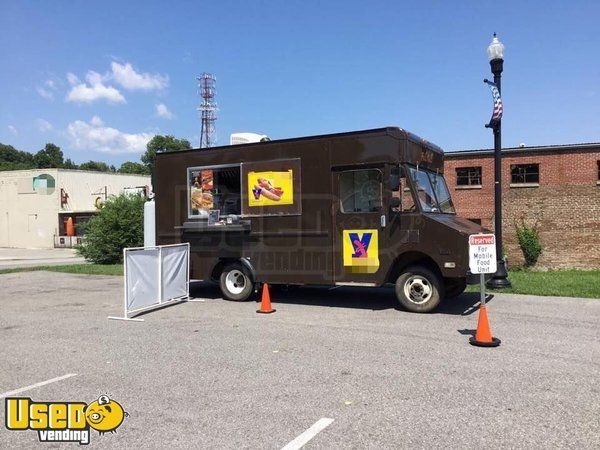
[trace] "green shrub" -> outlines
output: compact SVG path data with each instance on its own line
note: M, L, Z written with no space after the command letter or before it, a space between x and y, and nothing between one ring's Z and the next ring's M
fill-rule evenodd
M521 224L515 223L517 238L525 260L525 267L530 267L536 264L542 251L537 224L531 227L525 224L525 222L522 218Z
M122 194L110 198L105 202L97 215L93 217L84 225L85 237L83 244L77 247L77 252L91 262L98 264L114 264L122 262L122 250L126 247L138 247L143 245L143 224L144 198L138 195L130 195Z

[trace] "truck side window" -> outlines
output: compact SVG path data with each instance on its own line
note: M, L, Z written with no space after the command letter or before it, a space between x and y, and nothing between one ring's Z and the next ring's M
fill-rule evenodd
M364 170L354 170L340 173L339 177L340 205L342 213L362 213L377 212L382 209L382 172L376 169L366 169Z
M390 211L394 213L400 212L402 211L401 200L401 176L400 178L401 171L400 167L392 167L390 171L389 188L391 192L392 200ZM396 198L398 203L394 202Z
M407 178L406 178L403 170L400 186L400 190L401 206L403 212L415 212L416 210L414 201Z
M421 208L424 212L438 212L438 207L436 197L428 175L425 171L419 170L411 169L411 176L417 192L418 200L420 202Z

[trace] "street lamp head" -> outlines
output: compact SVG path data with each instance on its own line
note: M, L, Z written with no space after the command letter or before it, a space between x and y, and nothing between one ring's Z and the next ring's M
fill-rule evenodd
M496 33L494 33L493 38L491 43L487 49L488 57L490 62L496 60L503 60L504 54L504 46L497 37Z

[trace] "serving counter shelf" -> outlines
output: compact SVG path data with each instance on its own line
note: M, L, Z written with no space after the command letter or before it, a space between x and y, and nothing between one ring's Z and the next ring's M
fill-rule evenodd
M247 220L234 224L210 225L204 220L192 221L184 222L182 226L175 226L175 228L186 232L202 232L206 233L223 232L249 232L251 229L251 223Z

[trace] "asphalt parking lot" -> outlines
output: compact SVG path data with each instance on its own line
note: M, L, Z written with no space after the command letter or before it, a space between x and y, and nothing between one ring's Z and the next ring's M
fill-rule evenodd
M36 249L8 248L0 248L0 269L7 269L38 266L63 265L78 264L84 263L85 259L77 255L74 249L68 248Z
M495 295L488 304L493 333L503 341L495 350L469 346L468 335L476 327L478 293L465 294L433 315L417 315L397 310L391 289L305 288L290 291L272 290L275 314L259 316L255 302L238 303L221 300L215 286L195 284L191 293L205 302L178 304L143 315L144 322L107 321L107 316L122 314L122 278L39 272L0 275L0 394L69 374L77 374L21 393L38 401L92 401L105 392L130 412L116 434L91 433L91 446L114 447L282 448L322 418L334 420L314 437L304 448L399 448L600 447L600 300L504 295ZM35 431L9 431L2 425L0 438L3 448L30 447L38 444Z

